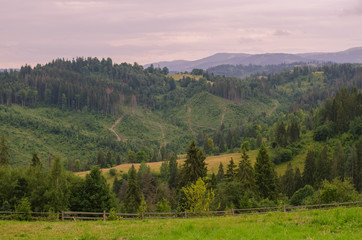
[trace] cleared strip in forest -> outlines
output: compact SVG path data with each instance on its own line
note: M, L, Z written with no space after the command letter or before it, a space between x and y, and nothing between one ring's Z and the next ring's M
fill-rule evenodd
M122 114L111 127L111 128L108 129L113 132L116 136L118 141L120 142L122 140L119 135L118 135L114 129L114 128L122 119L122 117L123 119Z

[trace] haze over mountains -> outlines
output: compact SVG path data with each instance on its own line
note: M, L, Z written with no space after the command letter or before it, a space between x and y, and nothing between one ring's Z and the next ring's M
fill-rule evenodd
M161 67L159 68L167 67L172 72L177 72L190 71L195 68L206 69L220 65L226 64L233 65L259 65L266 66L264 65L288 64L298 62L318 62L322 63L324 62L347 63L362 63L362 47L356 47L341 52L325 53L316 52L314 53L304 53L298 54L278 53L253 54L237 53L218 53L202 59L191 61L184 60L166 61L151 63L156 67ZM151 65L149 64L144 66L147 67Z

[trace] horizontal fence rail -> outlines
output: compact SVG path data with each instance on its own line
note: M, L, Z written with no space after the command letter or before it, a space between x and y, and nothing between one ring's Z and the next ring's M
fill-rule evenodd
M287 206L285 205L277 207L253 208L237 209L233 209L221 211L214 211L192 212L187 211L183 212L155 212L133 213L117 213L113 212L109 213L104 211L102 212L80 212L64 211L60 213L44 212L22 212L0 211L0 219L17 220L17 219L26 220L35 220L56 221L60 220L64 221L71 220L75 221L78 220L101 220L105 221L112 220L125 220L148 219L159 219L182 218L202 217L223 216L235 216L253 214L263 214L273 212L281 212L306 211L320 209L328 209L342 207L362 207L362 200L357 202L350 202L336 203L295 206Z

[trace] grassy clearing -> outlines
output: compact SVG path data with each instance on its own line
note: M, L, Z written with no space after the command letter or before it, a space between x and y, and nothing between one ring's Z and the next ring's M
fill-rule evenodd
M358 207L354 208L342 208L327 210L319 210L304 212L282 213L270 213L262 215L250 215L186 219L166 219L118 221L111 221L103 222L99 221L67 222L31 222L9 221L0 221L0 239L279 239L360 239L362 232L362 223L360 220L362 216L362 209Z

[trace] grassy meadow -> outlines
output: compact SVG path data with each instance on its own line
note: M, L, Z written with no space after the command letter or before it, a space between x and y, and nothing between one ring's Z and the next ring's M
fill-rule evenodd
M197 218L187 219L160 219L117 221L106 221L50 222L42 222L0 221L0 239L120 239L238 239L333 239L360 239L362 232L362 210L359 206L354 208L340 208L336 209L286 213L279 212L255 215L247 215L220 217Z

